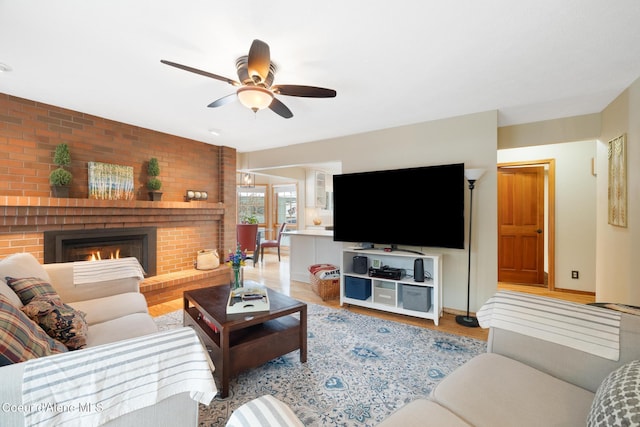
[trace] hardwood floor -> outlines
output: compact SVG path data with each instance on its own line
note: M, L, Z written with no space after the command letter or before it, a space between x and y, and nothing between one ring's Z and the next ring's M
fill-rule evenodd
M324 302L311 289L310 284L289 280L289 258L285 254L279 263L275 253L265 253L264 261L253 266L250 261L244 269L244 279L252 280L304 302L324 305L336 308L340 307L339 299ZM431 320L422 319L354 306L344 307L354 312L413 325L459 335L472 337L477 339L486 340L489 331L481 328L467 328L455 323L455 314L445 313L436 327ZM544 288L529 286L499 283L498 289L516 290L583 303L593 302L594 297L590 295L555 291L551 292ZM169 302L150 306L149 311L152 316L157 316L183 308L183 302L181 298Z
M538 286L533 286L516 284L502 283L498 283L498 289L503 290L510 290L524 292L542 296L556 298L579 303L586 304L595 302L595 295L590 293L567 291L550 291L546 288Z

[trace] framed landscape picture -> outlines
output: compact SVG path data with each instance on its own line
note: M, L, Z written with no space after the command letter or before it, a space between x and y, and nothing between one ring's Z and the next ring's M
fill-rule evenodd
M114 200L133 200L135 196L134 191L134 172L133 167L96 162L88 162L89 199Z
M622 227L627 227L627 187L626 154L626 135L622 135L608 142L608 222L612 225Z

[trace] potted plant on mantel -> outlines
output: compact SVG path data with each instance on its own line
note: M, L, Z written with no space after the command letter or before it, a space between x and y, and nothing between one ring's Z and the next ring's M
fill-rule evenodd
M57 145L54 154L54 164L59 167L51 171L49 178L54 197L60 197L58 198L68 197L69 195L70 184L72 179L72 173L63 168L71 164L70 152L67 143L62 143Z
M160 174L160 169L159 164L157 158L152 158L149 160L147 172L150 177L147 183L147 187L150 191L149 192L150 200L155 201L160 201L163 193L158 191L161 188L162 184L160 180L156 177Z

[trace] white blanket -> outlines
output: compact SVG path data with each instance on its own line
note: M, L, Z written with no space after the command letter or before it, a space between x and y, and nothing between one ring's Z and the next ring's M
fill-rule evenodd
M203 404L209 404L217 392L211 372L210 359L192 328L180 328L119 342L32 360L25 362L23 381L23 402L27 426L98 426L127 413L152 405L173 395L189 391L191 398Z
M484 328L492 327L504 329L569 347L615 361L619 360L619 339L620 313L602 308L522 293L506 291L500 291L490 298L476 314L480 324Z
M125 258L100 260L94 261L78 261L73 263L74 285L80 285L131 277L143 280L145 271L135 257L127 257Z

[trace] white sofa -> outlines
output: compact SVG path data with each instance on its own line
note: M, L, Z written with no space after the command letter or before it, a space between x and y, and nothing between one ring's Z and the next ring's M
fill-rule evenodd
M36 277L51 284L64 303L86 314L85 318L88 325L86 336L86 352L115 348L125 340L141 340L153 334L160 336L152 317L149 315L145 298L139 291L139 277L126 277L78 286L74 284L73 263L46 264L41 266L31 254L21 253L12 255L0 261L0 293L6 306L7 299L18 308L22 308L22 302L5 281L6 277L19 278ZM133 411L107 422L106 426L153 426L162 425L197 426L198 402L183 392L162 400L154 405ZM0 366L0 426L24 426L24 412L21 408L23 377L26 362ZM81 349L60 354L44 356L37 360L44 360L50 358L60 365L65 359L85 350ZM105 364L104 360L86 363ZM0 338L8 336L0 330ZM212 387L215 391L215 384L211 378ZM126 372L126 366L122 366L122 370ZM108 375L116 375L115 371Z

